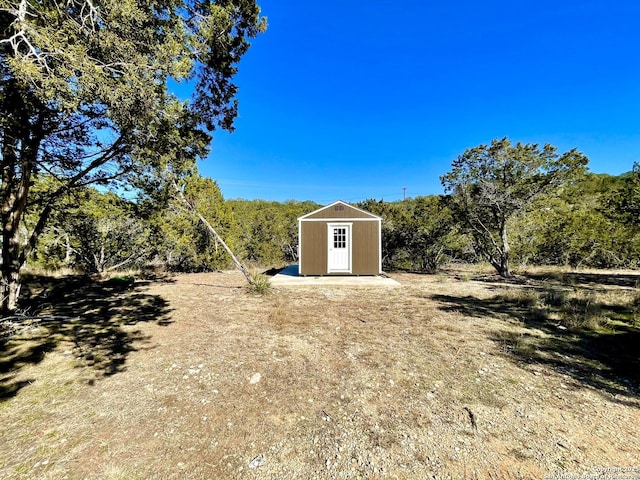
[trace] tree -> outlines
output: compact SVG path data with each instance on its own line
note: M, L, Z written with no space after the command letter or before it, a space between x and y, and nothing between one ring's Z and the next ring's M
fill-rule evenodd
M220 244L229 256L235 266L244 276L250 286L255 288L257 285L256 280L244 264L238 260L236 256L218 232L198 209L186 197L183 191L175 181L172 182L176 193L176 197L184 206L184 207L194 215L206 229L209 234L214 238L216 244Z
M401 242L412 260L412 268L419 271L432 273L443 264L448 252L454 243L455 228L450 209L446 205L442 198L437 196L430 196L426 197L419 197L399 203L398 207L408 206L406 213L397 227Z
M230 260L224 248L212 237L207 228L192 211L194 210L213 223L230 248L234 249L237 235L235 223L232 218L231 209L226 203L218 186L215 181L205 178L195 172L184 179L184 191L182 192L187 204L177 198L172 198L166 205L155 202L150 206L154 211L150 219L155 233L155 250L161 261L171 270L186 271L211 271L229 266Z
M457 231L450 210L447 206L444 198L440 196L424 196L391 203L369 199L360 203L359 207L382 217L382 237L383 265L389 269L404 269L423 272L433 272L448 259L461 250L464 240Z
M512 259L523 264L565 265L573 267L586 266L600 268L635 267L639 262L640 232L635 231L631 219L624 215L620 215L614 207L621 201L627 202L624 193L630 175L615 176L604 174L588 173L571 185L560 189L555 196L542 197L535 201L525 216L518 217L512 224Z
M228 202L232 209L234 217L239 227L239 253L249 261L264 266L277 266L298 261L298 225L297 218L317 209L321 206L310 201L301 202L288 200L283 203L260 200L232 200Z
M609 215L640 229L640 162L635 162L632 171L622 176L622 186L613 190L607 199L606 205Z
M68 212L68 219L65 225L58 225L57 230L64 235L68 242L66 246L73 258L73 266L87 273L103 274L118 269L133 266L139 266L152 253L149 241L150 227L136 213L135 205L110 192L101 193L92 188L87 188L77 196L79 205Z
M2 233L2 311L15 310L19 289L19 271L44 229L58 199L72 190L92 184L104 184L125 179L127 174L150 167L165 170L169 161L174 173L182 171L206 153L210 132L218 128L232 130L237 110L236 87L232 82L239 61L249 47L249 40L266 27L255 0L164 0L160 2L84 0L52 1L0 0L0 163L2 168L0 190ZM181 102L167 91L168 80L191 82L194 87L193 102ZM34 202L29 192L35 179L44 172L55 180L55 187ZM38 211L36 223L26 237L19 235L27 207Z
M511 277L510 263L509 224L516 216L525 214L536 199L551 192L584 172L588 159L575 149L562 154L557 154L557 148L547 144L540 148L537 144L523 144L519 142L513 145L506 137L500 140L493 140L490 145L483 145L467 150L452 163L452 170L441 178L445 191L451 194L451 207L473 239L475 248L485 257L502 277Z

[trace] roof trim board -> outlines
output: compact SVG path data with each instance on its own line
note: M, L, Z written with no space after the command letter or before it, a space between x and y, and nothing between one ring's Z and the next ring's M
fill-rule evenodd
M343 218L340 220L354 220L363 221L374 220L380 221L382 218L377 216L359 208L349 204L341 200L338 200L328 205L324 206L305 215L298 218L299 221L305 220L306 221L326 221L326 219L316 219L306 218L314 215L319 213L324 210L329 209L339 204L346 206L368 216L369 218L363 217L365 218L360 217L351 219Z

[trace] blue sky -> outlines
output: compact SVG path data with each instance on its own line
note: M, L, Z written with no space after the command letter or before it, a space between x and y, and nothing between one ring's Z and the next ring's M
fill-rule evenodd
M640 155L640 2L628 1L440 1L332 0L313 2L286 0L258 0L270 28L258 38L241 62L237 82L239 86L239 113L234 134L215 132L210 157L200 164L201 173L217 181L226 199L313 200L324 205L338 199L354 202L369 198L396 200L411 196L443 193L438 177L450 170L451 162L466 149L506 136L515 141L554 144L562 152L576 147L589 157L592 172L618 174L629 171Z

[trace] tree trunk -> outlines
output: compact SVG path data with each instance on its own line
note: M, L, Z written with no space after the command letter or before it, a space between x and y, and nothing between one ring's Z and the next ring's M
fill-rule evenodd
M34 246L38 232L36 228L26 248L21 248L20 243L19 228L23 218L31 185L31 178L40 144L44 134L45 110L30 118L30 110L24 103L15 82L11 81L5 86L4 99L13 105L3 105L3 111L11 111L15 113L6 118L2 138L0 157L1 172L0 191L2 234L2 264L0 268L1 278L1 312L4 316L16 309L20 290L20 270L25 262L30 249ZM45 208L38 223L43 223L50 210Z
M186 206L188 210L195 214L213 236L223 247L227 253L228 253L237 269L242 273L247 281L251 285L255 285L255 281L253 277L246 267L239 261L232 251L213 227L186 199L176 183L172 181L173 186L176 192L178 199Z
M511 277L510 267L509 263L510 255L510 246L508 240L507 234L506 223L501 226L500 230L502 247L500 262L500 269L498 273L503 277L507 278Z
M64 265L68 268L71 264L72 260L72 256L73 250L71 246L70 238L68 233L64 232L65 246L65 254Z
M3 235L3 250L2 277L1 296L2 294L2 314L6 315L16 310L20 289L19 266L16 266L16 262L11 260L17 259L17 257L8 252L4 247L4 243L6 240L6 235Z
M493 249L490 250L489 247L485 247L485 249L480 251L494 268L499 275L504 278L510 278L512 275L510 269L510 248L505 228L501 228L500 235L500 243L496 242L492 244Z
M19 228L26 206L26 202L30 186L31 170L30 162L26 160L19 162L15 153L19 147L17 141L12 144L5 143L3 147L1 196L2 200L2 210L1 214L2 228L2 265L0 270L2 275L1 293L2 297L1 308L2 314L8 314L16 309L20 287L19 271L25 259L21 254L19 235ZM22 154L27 156L30 152L28 148L24 148ZM16 168L19 164L19 171L17 176Z
M19 272L22 265L19 238L19 223L24 210L24 205L16 201L11 194L4 202L2 212L2 264L1 269L2 282L1 291L2 299L1 308L2 314L8 314L16 309L20 287L20 279Z
M19 243L15 209L16 201L15 196L11 190L14 178L13 173L9 168L4 168L2 182L3 193L2 204L2 264L1 268L2 280L1 290L2 300L1 305L2 313L6 315L16 309L17 296L19 289ZM7 153L5 150L3 157L7 160Z

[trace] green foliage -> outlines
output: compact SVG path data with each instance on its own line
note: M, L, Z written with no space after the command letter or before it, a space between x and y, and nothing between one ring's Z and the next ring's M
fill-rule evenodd
M66 228L72 236L73 248L76 258L76 266L81 266L86 272L103 274L108 271L131 266L140 266L151 252L151 247L149 243L149 228L136 215L135 206L112 193L99 193L92 189L88 189L84 194L84 198L80 202L81 207L71 212Z
M526 215L521 215L512 222L514 259L522 264L568 265L572 267L597 267L601 268L622 267L636 267L640 260L640 232L622 216L617 215L611 208L611 198L619 198L619 190L625 186L627 176L616 177L603 174L598 175L589 173L571 185L557 191L555 196L541 198L532 204Z
M234 219L239 228L238 249L238 255L253 263L264 266L279 266L284 264L293 263L298 260L298 227L297 218L321 207L313 202L306 202L288 201L283 203L258 200L251 201L243 200L232 200L228 202L232 209Z
M158 261L171 270L187 272L200 271L209 271L225 268L231 263L225 251L210 234L207 229L192 212L189 211L176 199L170 201L167 208L156 209L150 219L154 232L154 244ZM237 241L237 226L233 219L230 206L225 201L216 182L208 178L203 178L197 172L185 178L185 196L188 202L214 226L230 248L234 251Z
M253 275L253 283L248 284L246 287L249 292L261 295L266 295L271 293L271 283L269 279L266 275L260 273Z
M228 267L230 260L224 249L216 243L202 223L176 199L168 202L149 197L135 203L127 201L111 192L100 192L90 187L73 194L64 202L60 202L50 225L43 233L40 246L34 253L31 262L35 265L51 269L69 267L91 273L102 273L120 268L138 268L149 262L162 265L169 270L180 271L210 271ZM226 204L216 183L208 178L202 178L196 172L184 179L186 197L218 230L233 249L237 240L237 227L233 220L230 207Z
M205 155L210 138L209 133L217 127L233 130L233 120L237 114L236 87L232 82L239 61L250 45L249 40L265 29L266 25L254 0L216 0L209 2L186 0L168 0L158 3L73 0L62 7L58 2L31 2L1 0L0 9L0 152L2 178L0 184L1 218L3 226L2 257L2 308L6 311L15 308L19 286L19 270L36 244L59 200L70 191L92 184L104 185L126 179L129 174L169 171L180 174L192 167L196 159ZM37 176L47 171L58 183L37 205L32 202L30 189ZM168 80L193 82L196 91L191 102L182 102L167 91ZM31 205L35 221L27 242L19 240L27 205Z
M401 202L387 203L383 201L369 200L359 203L359 207L383 218L382 233L383 267L388 270L401 269L424 272L433 272L444 262L457 256L464 247L465 239L456 229L445 198L436 196L409 198Z
M628 174L621 176L617 185L611 189L605 199L604 206L607 212L610 216L635 228L640 230L640 163L636 162L633 167L632 171Z
M117 268L133 268L149 262L177 271L208 271L230 267L229 257L196 217L177 200L165 197L162 189L151 189L153 194L134 202L124 200L113 193L86 188L60 198L52 215L50 226L43 232L40 246L29 261L34 265L50 269L68 267L101 274ZM593 267L637 267L640 259L640 232L612 207L611 201L628 182L629 175L618 176L587 174L573 182L533 201L528 209L509 219L511 253L513 260L525 264L545 264ZM214 226L240 258L262 267L280 266L297 260L297 218L318 208L316 203L288 201L284 203L240 200L225 201L216 182L200 177L196 170L182 180L186 199ZM383 267L387 270L401 269L431 273L443 263L457 260L475 261L470 236L461 231L451 210L449 197L429 196L391 202L368 200L357 205L383 218L382 229ZM32 204L26 211L25 232L32 228L38 217L30 211L60 183L52 176L43 176L32 186ZM564 298L548 297L544 301L551 306L561 303L568 309ZM23 242L29 237L25 234L21 236Z
M588 160L575 149L560 155L555 147L547 144L541 148L535 144L513 144L505 137L500 140L493 140L490 145L483 145L467 150L452 163L452 171L440 178L446 192L451 194L451 208L468 234L472 237L476 250L487 259L500 275L507 277L511 275L510 266L511 246L509 242L509 233L513 220L519 215L525 215L535 200L551 192L581 174Z
M50 225L43 233L40 246L34 253L31 261L36 265L51 269L65 266L86 272L103 274L112 270L141 266L153 251L149 242L150 236L150 227L138 214L136 205L123 199L111 192L100 192L92 188L86 188L77 192L66 202L58 206L57 214Z

